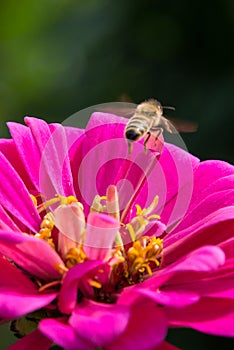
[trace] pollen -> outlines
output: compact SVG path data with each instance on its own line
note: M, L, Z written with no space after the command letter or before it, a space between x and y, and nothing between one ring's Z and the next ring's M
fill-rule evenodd
M42 221L40 225L40 229L39 233L36 234L35 237L38 238L45 240L52 248L56 248L55 247L52 237L52 231L54 227L54 217L52 213L50 212L44 216Z
M69 250L66 256L65 261L67 267L70 268L79 263L81 263L87 260L86 254L84 252L82 245L80 245L80 246L76 248L74 247Z
M69 197L65 197L65 203L63 204L70 204L75 202L79 202L78 201L74 196L67 196ZM79 203L81 204L80 201ZM83 209L83 206L82 207Z
M147 236L144 236L139 239L135 241L129 249L127 253L128 267L129 276L133 276L137 274L141 275L147 274L152 275L152 269L159 267L161 263L162 255L163 242L161 239L154 237L151 238Z

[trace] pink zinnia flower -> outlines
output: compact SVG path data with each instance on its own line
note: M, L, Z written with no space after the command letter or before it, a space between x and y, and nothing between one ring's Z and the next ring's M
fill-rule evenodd
M67 350L76 350L102 348L107 350L122 349L168 350L176 348L164 341L169 327L188 327L211 334L234 337L233 317L234 313L233 289L234 265L233 251L234 209L234 166L220 161L207 161L203 162L177 147L166 143L160 138L155 145L153 141L146 144L150 151L143 152L142 141L134 144L133 153L129 156L123 134L126 119L103 113L94 113L85 130L54 124L49 125L40 119L25 118L27 126L9 122L12 139L0 142L0 296L0 317L2 322L12 320L12 328L23 338L8 349L49 349L53 343Z

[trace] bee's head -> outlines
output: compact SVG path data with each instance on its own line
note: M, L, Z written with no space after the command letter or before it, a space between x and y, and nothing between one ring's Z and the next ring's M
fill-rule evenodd
M155 99L154 104L156 109L162 113L163 112L163 108L160 102L156 100Z

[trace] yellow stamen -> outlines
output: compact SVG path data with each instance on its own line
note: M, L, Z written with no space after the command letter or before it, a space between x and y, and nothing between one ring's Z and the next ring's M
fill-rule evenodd
M137 204L135 205L136 209L136 214L137 216L141 215L143 210L142 209L140 205Z
M145 269L143 272L146 272L144 271L146 270L148 274L151 275L152 275L152 271L149 265L148 264L144 264L142 265L144 268Z
M149 214L154 210L157 205L159 200L159 196L156 196L153 200L149 207L144 209L142 212L143 217L144 216L147 216Z
M49 200L44 202L40 205L38 207L38 212L40 213L45 210L52 205L58 203L60 203L60 205L66 205L70 204L74 202L76 202L80 203L82 209L83 209L83 205L79 202L78 201L74 196L67 196L69 197L62 196L58 194L53 198Z
M97 194L94 198L93 202L90 209L90 212L97 212L101 213L105 211L105 207L102 203L101 205L101 201L105 196L102 197L98 195Z
M62 275L64 275L68 270L69 269L65 266L60 264L56 264L56 266L55 267L58 272Z
M98 289L102 288L102 287L101 283L95 280L91 279L88 280L88 281L91 286Z
M112 261L111 259L110 264L111 266L118 265L121 263L123 263L125 260L125 258L124 258L122 250L118 247L117 247L112 255Z
M76 198L73 196L64 197L66 198L66 199L65 203L62 204L70 204L76 202L77 202L80 204L82 209L83 207L83 205L79 202L78 201L77 198Z
M159 215L155 214L152 215L147 217L148 221L149 220L157 219L160 220L161 217Z
M38 289L39 292L43 292L45 290L58 285L62 282L60 281L55 281L48 283L44 285Z
M50 212L49 211L44 217L40 225L40 229L39 233L36 234L35 237L38 238L45 240L52 248L55 248L52 237L52 231L54 227L54 217L52 213Z
M37 206L37 200L35 196L31 194L30 193L31 200L32 198L33 203L35 206L36 208Z
M79 263L81 263L88 259L84 251L82 246L78 246L80 247L74 247L70 249L66 255L66 265L69 269L70 268Z
M163 240L155 237L150 238L146 236L144 236L139 239L133 243L132 247L127 251L127 256L129 263L129 276L133 276L137 274L142 274L147 273L151 275L152 273L152 269L151 264L153 263L156 267L160 266L162 247Z
M39 205L37 209L38 209L38 213L40 213L47 209L50 206L61 201L60 200L59 198L54 198L52 199L51 199L47 201L46 201Z
M160 216L156 214L149 215L154 209L158 203L159 196L156 196L151 203L148 208L146 208L142 209L140 205L137 204L135 205L136 209L136 216L129 222L131 223L126 224L127 229L128 229L131 240L132 240L133 243L137 237L138 238L144 231L150 220L156 219L160 219Z
M95 294L100 300L104 300L113 290L116 294L121 288L141 282L146 276L152 275L153 271L161 265L163 244L161 239L154 237L142 236L145 229L151 220L159 220L161 217L153 212L158 202L158 196L156 196L148 207L142 209L140 205L136 205L136 214L129 223L124 224L120 222L119 198L116 186L110 185L107 189L106 196L102 196L96 195L90 211L102 212L115 218L120 224L120 226L125 226L128 231L133 245L129 249L129 245L124 246L121 235L121 229L117 234L115 240L115 244L109 252L104 261L108 264L111 270L108 283L103 284L98 280L102 280L99 274L103 271L99 271L97 275L89 275L88 280L89 286L95 289ZM75 243L75 246L68 245L66 249L67 253L61 254L65 265L59 263L56 267L62 278L69 269L75 265L87 261L90 257L86 255L82 244ZM48 213L44 216L40 225L40 230L36 235L36 237L43 239L55 248L52 237L54 233L54 215L49 210ZM37 202L35 197L31 196L33 202L37 207L39 213L47 209L52 205L56 204L55 207L63 205L69 206L73 203L77 203L83 211L83 205L73 196L66 196L56 195L55 197L37 206ZM39 293L51 288L56 287L60 282L54 281L44 285L38 285ZM85 236L86 232L84 228L83 235L83 244L85 241Z
M133 243L135 241L136 235L134 230L131 224L129 223L127 224L126 225L126 226L129 232L130 236L130 237Z
M135 217L134 217L129 224L126 225L126 226L129 231L130 237L133 243L142 233L143 233L148 223L148 220L142 216L140 215Z

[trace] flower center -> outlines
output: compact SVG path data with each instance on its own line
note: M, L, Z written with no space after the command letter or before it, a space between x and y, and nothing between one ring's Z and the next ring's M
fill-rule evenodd
M108 287L101 282L96 277L89 280L90 285L96 290L97 299L103 298L104 289L116 293L124 287L138 283L151 276L154 270L160 267L162 258L163 244L163 240L154 236L150 236L144 235L147 225L151 222L159 221L160 217L153 212L158 202L158 197L157 195L149 206L143 209L137 204L135 215L129 222L125 223L120 222L120 215L118 193L115 186L109 186L105 196L96 195L90 209L90 213L86 220L83 210L83 205L73 196L65 197L59 195L39 205L38 206L34 196L32 199L37 207L39 214L46 210L48 212L43 216L39 231L36 235L36 237L44 240L54 249L60 254L64 261L66 268L69 269L88 260L101 259L110 266L110 274L108 283ZM99 246L94 248L89 246L90 238L90 234L96 235L99 240L101 235L105 236L110 234L109 221L107 223L108 228L100 226L89 228L90 215L98 216L105 220L112 220L118 223L118 227L115 231L113 241L111 245L103 247ZM53 212L47 209L57 204L57 208ZM60 272L63 274L67 269L62 268ZM69 217L73 223L72 227L68 226L70 225ZM69 236L73 230L72 237ZM74 223L77 218L77 225ZM70 231L68 235L66 231ZM56 242L60 242L60 246Z
M119 294L123 288L139 283L151 276L156 269L160 267L162 259L163 241L154 235L148 236L144 234L148 224L161 219L158 215L153 213L158 201L157 195L149 206L143 209L137 204L135 214L128 223L120 222L120 216L118 194L115 186L109 186L105 196L96 195L86 219L84 214L83 205L73 196L66 197L59 195L38 205L35 197L31 196L32 200L42 217L39 232L35 235L36 239L42 239L58 252L65 263L56 267L62 278L45 284L37 279L38 291L43 292L48 289L59 288L68 270L78 264L84 264L89 260L103 260L105 268L96 269L85 275L77 293L77 302L84 297L103 303L115 303ZM12 322L12 331L21 336L27 334L37 327L39 321L51 315L56 318L61 315L59 308L54 304L52 308L44 308ZM98 240L105 245L94 245Z

